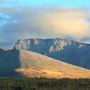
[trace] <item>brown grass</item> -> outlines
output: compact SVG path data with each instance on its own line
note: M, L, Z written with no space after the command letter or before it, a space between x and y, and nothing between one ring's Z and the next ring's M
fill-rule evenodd
M39 77L54 78L90 78L90 70L85 69L80 67L65 63L61 61L53 59L43 55L32 52L27 51L23 50L21 50L20 53L20 59L21 65L20 69L15 70L18 72L19 72L28 77Z

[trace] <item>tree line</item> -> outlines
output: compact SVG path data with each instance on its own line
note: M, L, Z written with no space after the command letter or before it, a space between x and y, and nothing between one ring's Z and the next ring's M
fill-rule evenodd
M0 78L0 90L90 90L90 79L66 79L68 78L62 79L57 79L51 78L53 79L45 78Z

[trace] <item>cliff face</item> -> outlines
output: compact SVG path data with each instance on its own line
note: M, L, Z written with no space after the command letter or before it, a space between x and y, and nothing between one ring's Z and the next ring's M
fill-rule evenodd
M14 49L18 49L20 50L22 49L35 52L51 57L56 59L61 60L65 62L66 62L79 66L86 68L89 68L90 70L90 45L88 44L81 43L70 40L60 39L59 38L53 39L39 39L35 38L37 39L32 39L18 40L15 45L14 48Z

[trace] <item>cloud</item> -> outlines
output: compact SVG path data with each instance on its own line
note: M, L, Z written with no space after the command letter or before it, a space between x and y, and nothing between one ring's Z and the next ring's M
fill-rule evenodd
M90 37L85 37L80 40L82 41L89 42L90 44Z
M54 8L56 7L48 8L37 8L24 7L20 8L0 8L0 12L4 14L0 17L0 18L6 22L8 22L4 24L1 22L2 23L0 27L0 40L1 44L3 40L3 42L10 42L10 47L14 44L17 39L22 38L28 38L35 37L46 38L44 37L51 38L58 37L63 38L67 38L80 41L80 40L86 41L81 38L88 37L90 37L89 34L90 32L89 27L90 29L90 24L89 20L90 16L89 15L89 11L87 11L87 8L78 8L64 7L60 7Z
M70 36L74 37L78 39L79 37L79 39L85 36L87 32L89 24L88 23L86 19L88 19L84 16L82 17L79 16L79 13L77 13L73 14L72 12L68 13L68 14L64 12L65 13L61 13L62 12L58 13L45 13L37 18L35 20L33 23L35 26L36 27L37 27L46 33L47 33L54 36L56 35L57 36L62 35L66 36L64 35L69 36ZM81 14L81 16L83 15L83 11ZM76 14L78 15L75 15Z
M56 37L62 36L66 36L73 37L77 39L81 39L81 38L86 36L88 32L89 26L89 22L86 20L88 19L87 15L87 11L85 9L79 8L80 9L72 8L59 8L53 9L49 8L51 9L45 9L40 11L34 15L33 16L32 18L34 19L28 21L27 19L24 25L27 25L23 27L27 28L30 27L28 26L33 27L34 30L37 30L33 32L39 32L39 34L44 33L44 35L49 35L50 37L53 36L51 37L58 36Z

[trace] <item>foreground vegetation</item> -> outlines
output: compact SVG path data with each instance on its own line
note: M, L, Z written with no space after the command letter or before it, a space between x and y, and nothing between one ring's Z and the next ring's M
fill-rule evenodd
M90 90L90 79L58 79L60 80L56 79L52 79L38 78L0 78L0 90Z

